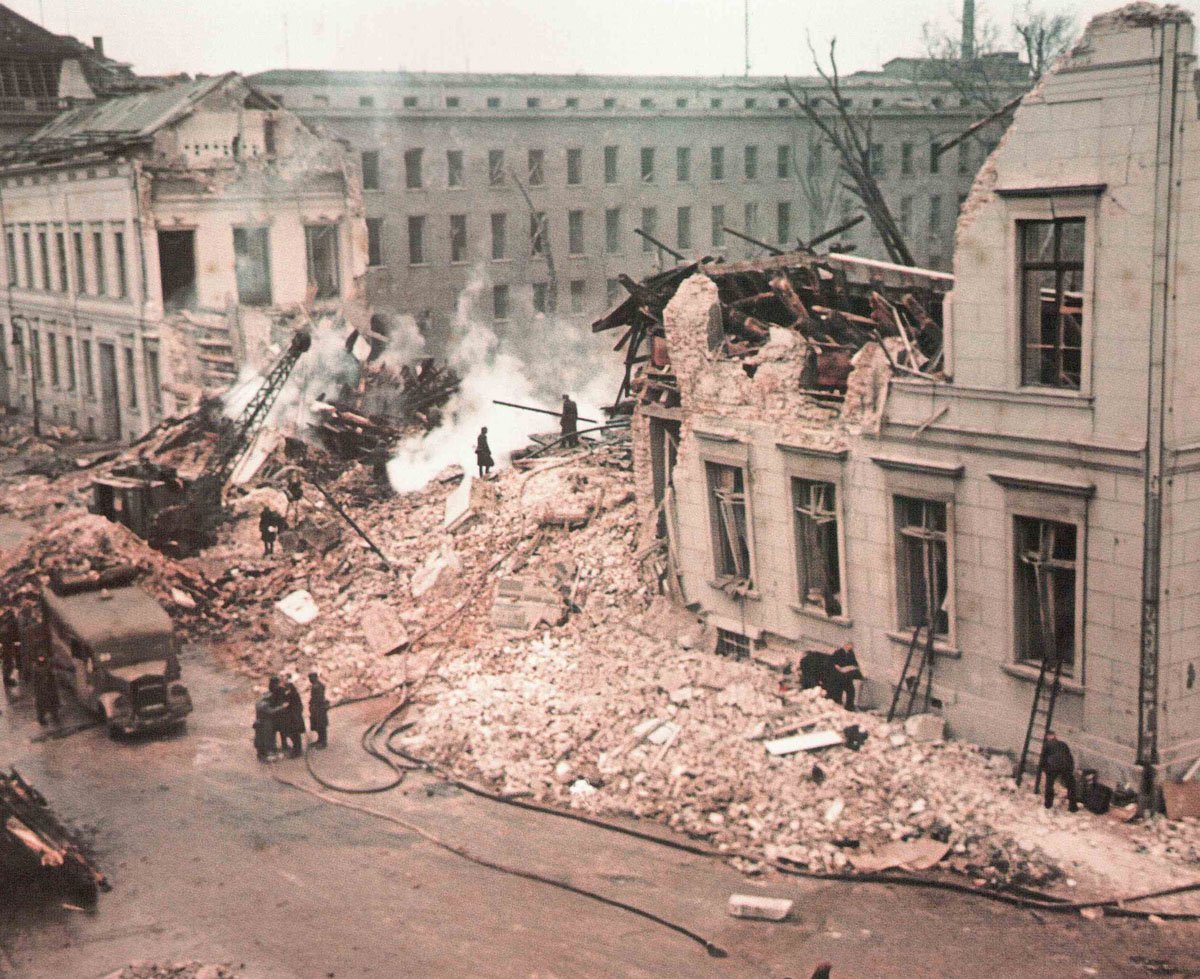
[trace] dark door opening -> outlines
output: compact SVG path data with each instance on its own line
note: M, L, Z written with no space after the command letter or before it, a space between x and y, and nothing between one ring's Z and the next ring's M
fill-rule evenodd
M168 309L194 308L196 303L196 279L195 234L194 230L158 230L158 239L160 278L164 307Z

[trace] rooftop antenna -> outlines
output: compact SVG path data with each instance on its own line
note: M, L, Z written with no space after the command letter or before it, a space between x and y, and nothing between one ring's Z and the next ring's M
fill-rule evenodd
M749 0L744 0L744 63L745 77L749 78L751 65L750 62L750 29Z

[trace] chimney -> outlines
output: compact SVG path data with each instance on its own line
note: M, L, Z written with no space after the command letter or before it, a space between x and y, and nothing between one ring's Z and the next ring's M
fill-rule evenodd
M104 44L102 36L93 36L92 40L93 48L97 56L104 58Z
M975 57L975 0L963 0L961 49L960 54L962 62L973 61Z

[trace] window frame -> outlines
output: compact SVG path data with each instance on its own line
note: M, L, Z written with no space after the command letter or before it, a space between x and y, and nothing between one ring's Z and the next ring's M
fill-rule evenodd
M234 225L231 229L231 238L234 254L235 287L237 291L239 304L254 307L270 306L273 302L273 288L270 249L270 227L266 225ZM257 297L245 298L242 293L242 284L237 272L238 242L239 233L245 241L249 234L260 236L265 245L263 252L264 259L263 270L266 286L265 299ZM307 235L306 237L306 261L307 259Z
M1006 507L1010 586L1009 619L1012 632L1009 643L1010 661L1015 667L1040 671L1042 660L1024 656L1021 626L1024 609L1020 596L1022 590L1018 524L1023 521L1074 527L1075 541L1073 604L1073 658L1070 665L1064 663L1062 677L1082 684L1086 666L1086 555L1087 527L1086 510L1078 512L1072 508L1044 507L1030 501L1012 502Z
M702 460L704 466L706 507L709 519L710 566L715 584L719 587L742 584L746 593L755 592L756 570L753 515L751 505L751 486L749 461L741 462L722 456L704 456ZM741 477L741 490L733 489L731 495L740 497L745 535L738 534L745 546L744 567L731 535L729 521L733 520L736 529L736 500L722 501L715 478L721 470L728 470ZM727 537L729 547L728 556L725 551ZM728 567L725 560L727 555L730 559Z
M318 229L326 229L326 233L331 237L333 250L333 292L321 292L318 284L318 291L315 300L340 299L343 291L343 279L341 265L342 247L339 222L317 222L304 225L307 282L316 282L314 275L315 259L312 238Z
M795 594L796 607L803 612L831 619L842 620L848 618L845 549L844 502L840 480L826 478L824 474L812 472L789 472L787 476L788 499L791 507L791 521L793 548L793 572L795 579ZM828 487L833 496L833 505L826 513L833 526L833 544L836 559L831 570L836 573L837 589L832 593L837 603L837 611L831 611L829 605L823 600L819 603L810 601L809 594L813 588L808 568L807 549L804 545L803 522L805 518L816 521L816 517L805 509L796 493L802 486L807 488ZM805 503L810 507L813 502L811 498Z
M1012 302L1012 327L1016 355L1013 359L1016 385L1019 389L1066 395L1086 395L1090 393L1092 300L1091 286L1094 209L1083 208L1062 209L1045 209L1042 214L1030 214L1028 208L1012 215L1012 261L1009 267L1013 269ZM1025 276L1030 271L1051 271L1055 273L1056 293L1059 298L1060 318L1063 275L1069 271L1078 271L1081 287L1079 365L1079 381L1077 386L1049 384L1027 380L1027 362L1029 346L1026 335L1025 312ZM1039 222L1053 224L1055 257L1051 263L1027 262L1024 253L1025 228ZM1082 261L1078 263L1062 263L1058 261L1061 236L1060 227L1068 223L1081 223L1083 230Z
M908 621L908 611L911 604L908 583L903 577L904 570L901 559L901 544L904 537L903 527L912 525L900 523L900 501L905 500L942 506L945 510L946 593L944 599L947 630L943 633L935 630L935 647L955 648L957 640L956 606L955 501L954 496L925 490L916 486L890 485L888 491L891 531L892 599L892 623L898 634L906 638L910 636L915 623Z

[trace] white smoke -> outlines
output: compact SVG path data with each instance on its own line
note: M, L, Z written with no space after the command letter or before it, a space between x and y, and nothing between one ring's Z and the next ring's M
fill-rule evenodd
M489 444L498 467L506 466L514 450L527 446L533 433L558 433L559 423L555 417L495 405L496 398L558 412L562 393L570 393L579 405L580 415L603 423L600 405L612 402L619 378L619 361L602 341L597 342L584 322L533 316L529 328L500 336L489 320L477 312L490 285L479 269L459 297L449 347L449 364L461 377L461 387L444 409L442 424L430 433L404 441L388 464L389 481L397 492L417 491L442 469L457 463L470 473L475 467L474 447L481 427L487 426ZM590 424L581 420L581 430Z

